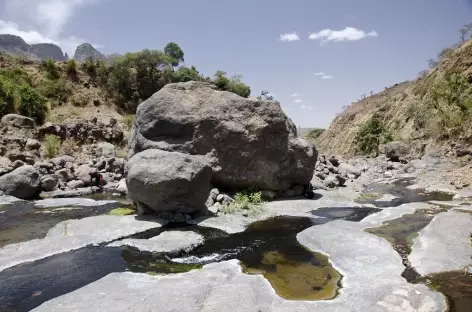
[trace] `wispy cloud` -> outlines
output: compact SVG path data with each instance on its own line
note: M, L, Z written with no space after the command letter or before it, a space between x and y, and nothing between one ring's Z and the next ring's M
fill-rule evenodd
M306 109L307 107L305 105L301 105L300 108L302 109Z
M312 110L313 108L314 107L310 106L301 105L300 107L301 109L305 109Z
M337 30L325 29L315 33L311 33L309 36L309 39L314 40L319 40L323 43L330 42L355 41L363 39L367 37L378 37L378 33L375 31L368 32L368 33L363 30L351 27L347 27L341 30Z
M298 93L294 93L290 95L293 97L297 97L300 95Z
M297 99L293 101L296 103L300 103L303 101L301 99Z
M313 74L316 76L319 76L321 79L326 80L334 78L332 76L327 74L323 72L317 72Z
M69 53L73 52L79 44L87 41L73 36L62 36L64 28L79 8L105 0L37 0L33 1L25 0L6 0L1 14L0 23L0 34L12 34L22 37L26 42L31 44L44 42L57 44L64 50Z
M281 41L288 42L301 40L296 32L291 32L293 33L285 33L280 35L278 40Z

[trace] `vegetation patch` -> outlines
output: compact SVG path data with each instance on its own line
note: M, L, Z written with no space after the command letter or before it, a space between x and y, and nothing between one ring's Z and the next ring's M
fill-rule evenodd
M263 204L262 196L260 191L255 191L252 189L247 189L240 192L235 195L231 204L222 208L221 212L225 214L231 214L239 212L246 212L250 215L254 215L260 212L262 208L262 202Z
M316 139L323 134L326 130L321 128L313 128L315 129L310 130L306 136L307 138L312 139Z
M47 158L53 158L57 156L61 143L60 139L56 136L50 134L45 136L44 143L44 156Z
M121 216L132 215L136 213L136 210L132 208L126 207L120 207L122 208L117 208L112 210L108 212L108 215L117 216Z
M358 133L356 138L357 144L359 149L362 153L367 154L375 153L375 157L379 155L379 148L380 144L389 143L387 142L393 141L393 136L387 129L385 125L378 117L374 116L369 121L362 125Z

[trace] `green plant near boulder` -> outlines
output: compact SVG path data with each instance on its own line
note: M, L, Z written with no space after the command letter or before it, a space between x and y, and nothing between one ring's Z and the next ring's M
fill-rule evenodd
M18 112L22 115L30 117L34 119L37 123L42 124L44 121L48 111L47 99L40 94L33 88L27 85L22 85L18 88L20 99L18 105Z
M250 214L256 214L260 209L263 202L262 197L262 193L259 191L255 191L252 189L247 189L240 192L235 195L231 204L221 209L221 212L225 214L230 214L243 211L247 211L249 215Z
M374 152L377 157L379 154L379 145L393 141L393 137L391 133L387 130L384 124L378 117L374 116L371 119L361 126L356 138L357 144L360 151L365 154L370 154Z
M46 72L46 76L48 79L55 80L59 79L60 75L59 69L55 62L51 59L47 59L49 60L44 60L42 61L40 66L41 70L45 71Z
M49 158L53 158L57 156L59 149L61 145L61 141L60 141L59 137L58 137L54 135L46 135L44 141L44 153L45 157Z

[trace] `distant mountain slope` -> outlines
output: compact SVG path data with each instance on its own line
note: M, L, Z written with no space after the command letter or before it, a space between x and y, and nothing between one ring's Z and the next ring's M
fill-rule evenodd
M19 56L27 58L31 60L39 60L52 59L58 61L64 61L66 58L63 52L60 47L54 44L50 43L43 43L30 45L25 42L21 37L13 35L5 34L0 34L0 51L8 54L14 56Z
M90 44L88 43L84 43L77 47L76 51L75 52L74 59L78 61L84 61L88 58L92 58L94 60L106 60L106 56L101 53Z
M400 83L377 94L368 97L347 107L343 112L334 119L326 132L317 139L317 146L321 152L349 156L359 154L356 142L356 138L359 128L374 115L380 117L396 139L407 141L419 150L434 146L464 145L468 146L472 141L472 40L456 47L442 51L437 66L424 73L417 80Z

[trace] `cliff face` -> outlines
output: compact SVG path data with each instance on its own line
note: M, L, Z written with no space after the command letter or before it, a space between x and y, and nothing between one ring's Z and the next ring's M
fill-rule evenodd
M60 47L54 44L48 43L42 43L40 44L34 44L30 46L29 52L37 56L42 60L51 59L58 61L63 61L67 60L63 52Z
M440 60L438 66L425 73L418 79L397 84L378 93L352 104L333 120L329 127L316 141L316 145L321 152L336 155L353 156L359 153L356 142L356 138L359 128L375 114L381 118L396 140L401 140L407 142L418 152L429 148L446 147L450 148L451 144L470 146L472 142L472 118L471 110L459 112L455 104L442 102L443 108L438 109L432 105L432 101L439 87L444 94L455 92L452 83L445 83L447 76L453 74L464 79L461 86L463 91L454 96L465 97L467 92L469 99L464 98L460 101L472 103L472 40L455 48ZM449 121L449 119L454 121L453 126Z
M106 59L105 55L104 55L94 48L91 44L87 43L84 43L77 47L76 51L75 52L74 59L78 61L83 61L90 57L94 60L104 60Z
M52 59L56 61L63 61L66 59L60 47L54 44L48 43L35 44L31 45L27 44L21 37L7 34L2 34L4 35L0 35L0 51L15 56L19 56L24 57L31 60L41 60Z

